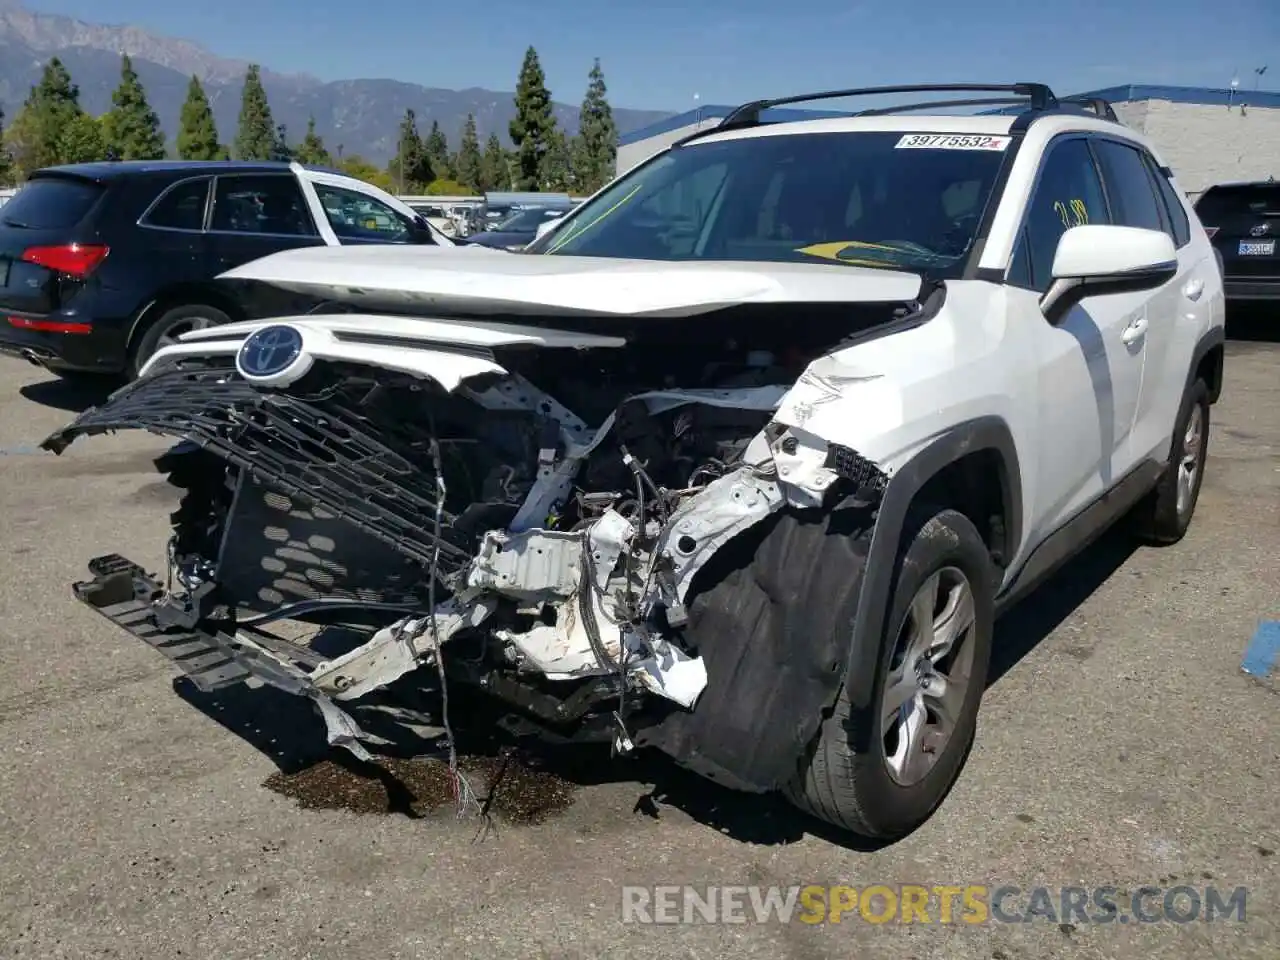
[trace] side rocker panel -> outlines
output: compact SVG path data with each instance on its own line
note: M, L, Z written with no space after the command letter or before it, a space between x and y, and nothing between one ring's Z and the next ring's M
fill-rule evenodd
M846 682L850 702L855 709L866 709L870 704L881 652L883 632L895 575L895 562L908 510L915 496L933 476L950 464L969 454L984 450L994 450L1004 462L1007 484L1005 501L1011 544L1018 545L1021 535L1022 499L1019 460L1010 430L1002 419L991 416L977 418L960 424L922 450L895 472L888 484L880 503L851 635ZM854 744L859 750L866 744Z

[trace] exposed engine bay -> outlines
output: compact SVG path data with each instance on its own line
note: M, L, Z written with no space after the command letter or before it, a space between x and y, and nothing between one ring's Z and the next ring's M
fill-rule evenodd
M496 348L488 354L506 373L471 377L451 392L433 381L361 362L324 359L279 389L249 381L234 351L177 354L46 440L45 447L59 453L78 436L138 427L182 440L156 463L183 492L162 578L114 555L93 561L94 580L77 586L79 597L156 646L206 643L190 675L211 688L253 677L314 700L331 740L363 757L378 738L365 732L342 705L406 680L429 688L461 682L503 702L524 722L559 737L605 739L623 753L672 711L696 712L708 681L708 663L689 606L700 573L740 535L779 511L817 506L838 491L873 501L887 477L852 451L815 443L770 420L783 397L843 336L903 317L908 305L852 304L813 323L750 325L750 336L724 337L724 323L686 318L684 336L640 338L619 349ZM283 638L269 628L285 621L327 625L364 622L362 641L335 655ZM400 348L466 352L457 346L403 342ZM698 752L678 745L669 750L681 760ZM770 788L747 777L739 786Z

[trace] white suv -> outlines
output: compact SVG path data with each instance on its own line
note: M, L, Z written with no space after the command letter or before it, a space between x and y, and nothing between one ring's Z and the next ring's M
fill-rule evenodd
M254 676L314 700L334 742L365 756L361 705L407 687L482 691L515 731L657 748L692 770L741 791L782 791L818 817L866 835L899 837L926 819L951 788L974 736L997 615L1123 514L1154 543L1176 542L1190 523L1204 470L1210 409L1223 384L1223 281L1206 235L1154 148L1102 104L1059 101L1041 84L878 89L748 104L714 130L681 141L610 184L522 253L481 256L447 247L306 249L270 256L228 274L327 299L329 313L195 331L155 356L140 380L45 441L58 452L77 435L134 427L184 438L158 465L187 492L169 551L171 588L121 557L98 558L77 596L165 652L208 689ZM984 94L965 103L1017 103L1015 113L920 116L903 107L829 119L768 123L768 107L809 98L937 90ZM360 644L338 657L269 633L275 620L351 621L355 608L372 622Z

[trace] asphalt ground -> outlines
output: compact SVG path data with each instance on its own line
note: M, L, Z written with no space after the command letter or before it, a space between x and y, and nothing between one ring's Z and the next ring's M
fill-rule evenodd
M1135 550L1124 536L1110 535L1004 620L976 746L953 793L931 821L908 839L878 850L856 845L771 800L733 795L651 758L611 761L601 752L508 760L468 757L469 774L481 787L497 782L491 826L455 817L438 763L426 760L390 764L376 775L324 752L322 728L303 703L265 689L197 695L158 654L72 600L70 588L92 556L116 551L157 569L174 499L149 466L162 442L138 433L80 441L59 459L34 447L92 397L20 361L0 360L0 956L50 958L751 957L1012 960L1054 958L1268 958L1280 957L1280 699L1275 686L1243 675L1240 660L1260 621L1280 618L1280 321L1234 318L1223 399L1214 409L1209 468L1190 535L1174 548ZM957 907L946 924L932 899L924 921L874 923L887 903L878 893L867 905L828 922L755 922L747 893L746 922L653 924L623 921L624 886L687 885L704 898L709 887L756 886L986 886L987 916ZM1061 912L1061 887L1114 887L1119 911L1108 924ZM1206 923L1211 886L1230 913ZM998 887L1017 887L994 917L990 907ZM1229 899L1240 886L1248 890L1243 922ZM1147 917L1130 915L1135 893Z

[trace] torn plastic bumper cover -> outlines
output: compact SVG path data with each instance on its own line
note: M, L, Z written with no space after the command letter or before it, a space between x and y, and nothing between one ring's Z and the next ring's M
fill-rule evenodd
M601 686L621 698L614 712L624 749L630 748L625 704L648 695L667 701L668 711L651 717L635 742L656 746L697 771L741 789L768 790L782 783L840 686L843 610L812 611L814 632L745 606L687 609L696 576L733 540L754 526L772 544L769 561L787 581L801 575L804 535L776 536L760 523L791 505L808 518L786 511L783 522L809 526L833 488L883 490L885 475L855 453L776 424L760 431L719 477L680 489L659 488L621 445L623 461L634 475L640 509L607 491L584 494L576 522L557 530L556 521L588 458L616 426L613 416L595 431L583 430L559 404L554 427L574 438L538 461L537 478L504 528L468 528L460 504L450 511L434 435L405 435L395 418L379 422L342 390L305 394L254 388L223 368L165 370L135 382L47 439L42 446L59 453L78 436L135 428L183 439L213 454L239 475L321 507L420 565L427 585L420 611L381 629L358 648L332 661L276 638L191 614L190 598L168 593L157 580L121 557L94 560L92 581L75 585L77 597L174 660L198 685L210 689L252 678L311 700L326 723L329 741L363 757L379 739L364 732L338 703L357 699L427 664L450 665L442 646L464 635L484 634L494 676L510 687L535 674L585 697ZM653 416L697 404L759 411L764 424L784 389L660 391L629 398ZM518 402L546 411L555 402L526 384L519 396L471 393L471 399L494 410ZM838 590L842 570L807 573L829 577ZM785 702L786 718L764 707ZM564 713L572 694L548 712ZM543 695L525 686L528 703Z

